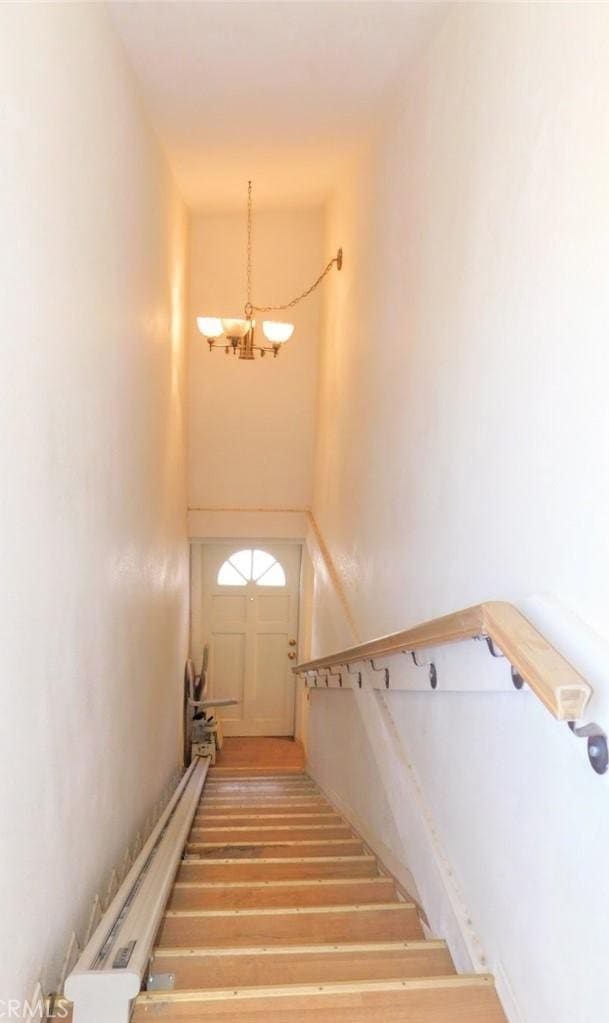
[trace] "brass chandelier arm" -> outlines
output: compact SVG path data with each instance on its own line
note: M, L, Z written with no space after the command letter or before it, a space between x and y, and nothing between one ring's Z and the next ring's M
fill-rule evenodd
M217 349L224 350L226 354L231 353L240 357L249 359L253 358L253 352L258 351L263 358L266 353L271 353L275 359L278 355L281 347L279 343L273 343L269 345L262 345L252 344L248 347L242 344L243 339L237 338L233 338L223 343L213 338L209 338L208 341L210 352Z

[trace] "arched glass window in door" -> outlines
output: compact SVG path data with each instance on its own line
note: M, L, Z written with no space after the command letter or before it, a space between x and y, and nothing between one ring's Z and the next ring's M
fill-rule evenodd
M217 584L221 586L244 586L251 582L261 586L286 587L286 578L284 569L276 558L268 552L258 549L244 549L233 554L222 564L217 577Z

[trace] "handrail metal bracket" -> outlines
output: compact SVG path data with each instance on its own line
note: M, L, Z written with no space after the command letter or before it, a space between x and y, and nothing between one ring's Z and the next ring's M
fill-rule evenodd
M485 641L489 652L492 657L498 659L505 658L505 654L496 646L491 636L483 635L477 638ZM515 689L522 690L525 684L525 680L521 673L516 668L514 665L510 665L510 674L512 683Z
M595 773L602 775L606 773L609 767L609 748L606 734L598 724L593 722L583 726L577 727L575 721L569 721L568 725L574 736L587 739L587 751L589 762Z
M417 651L411 651L411 656L414 664L418 667L429 666L429 679L430 687L434 690L437 688L438 680L437 670L434 661L417 661Z
M339 682L339 687L343 687L342 672L340 671L334 671L331 666L329 670L329 676L336 678L338 678Z
M353 676L357 676L357 680L358 688L362 689L362 674L360 670L356 670L352 671L349 663L344 663L348 673Z
M522 676L512 664L510 667L511 677L513 685L517 690L521 690L525 684L525 680Z
M497 658L504 658L505 656L503 652L495 646L493 639L490 636L486 635L478 638L485 640L488 650L492 657Z
M388 667L381 667L377 668L374 662L374 659L370 659L369 662L372 670L376 672L384 672L385 680L385 688L389 689L390 683L390 672Z

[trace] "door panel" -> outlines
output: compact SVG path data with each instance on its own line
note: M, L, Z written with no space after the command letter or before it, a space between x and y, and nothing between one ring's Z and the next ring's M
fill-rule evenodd
M288 687L286 683L285 656L287 633L258 633L256 639L257 643L256 656L256 690L253 695L254 709L257 714L264 719L272 718L277 712L284 714L286 709L285 704Z
M238 706L224 709L220 715L227 735L293 735L295 683L291 670L296 652L300 571L300 546L296 544L244 541L192 545L192 654L197 662L202 646L207 643L210 649L209 672L210 696L238 698Z
M238 699L238 705L223 708L222 717L224 721L234 720L239 721L243 715L245 687L245 633L225 633L213 630L211 638L211 644L214 656L214 697Z
M257 595L256 606L257 621L261 623L278 622L284 622L287 628L289 621L290 598L286 595L267 595L260 593Z
M245 625L247 610L246 598L227 595L214 595L212 598L212 622L214 625L224 622L231 622L238 624Z

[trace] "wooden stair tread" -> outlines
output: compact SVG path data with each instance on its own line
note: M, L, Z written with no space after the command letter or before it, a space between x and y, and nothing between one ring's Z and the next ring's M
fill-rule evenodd
M351 829L344 824L290 825L283 825L263 824L255 827L234 825L218 827L208 825L204 827L196 826L192 828L189 839L190 843L199 842L219 843L228 842L264 842L289 840L294 841L324 841L330 839L344 839L348 840L353 837Z
M316 879L344 877L369 877L378 875L378 869L374 857L366 854L359 855L316 857L270 857L266 859L255 858L191 859L182 861L177 877L180 882L196 880L219 881L250 881Z
M312 801L322 802L318 790L307 788L299 789L264 791L257 790L248 792L233 790L209 790L201 798L200 805L220 804L233 805L239 805L268 804L284 802L288 803L301 802L308 803Z
M203 1019L219 1016L238 1018L243 1023L258 1023L266 1019L274 1023L291 1023L310 1020L320 1023L388 1023L506 1023L491 979L485 975L452 975L447 977L401 978L378 981L362 981L260 988L215 989L144 993L136 999L132 1018L136 1023L153 1015L156 1020Z
M343 819L336 813L332 811L307 811L300 813L276 813L272 809L268 812L244 813L245 812L216 814L213 810L202 813L197 813L193 821L193 826L198 828L211 826L218 827L242 827L269 826L275 825L282 826L325 824L340 824Z
M491 978L484 975L457 975L445 942L424 939L417 906L403 900L395 881L383 871L353 829L302 771L289 775L269 770L209 777L198 806L173 891L160 926L152 966L153 973L174 975L173 989L142 994L136 999L131 1020L199 1021L222 1018L245 1023L506 1023Z
M246 844L238 842L208 843L188 842L187 847L188 851L210 859L241 858L308 857L322 857L332 855L355 855L364 851L362 843L358 839L342 840L283 842L276 841L266 844Z
M235 782L226 781L213 783L205 786L208 795L227 794L250 795L255 794L272 795L284 793L288 794L313 793L318 791L317 787L308 781L296 781L290 782L285 781Z
M392 879L380 876L366 879L310 879L298 882L292 881L268 881L257 884L250 882L238 882L231 884L195 882L190 884L182 882L175 883L168 909L221 908L261 908L334 905L360 903L387 902L398 898Z
M276 781L297 782L302 781L314 784L311 776L304 771L281 772L270 769L261 769L255 773L244 773L236 775L232 775L225 773L219 774L211 768L208 779L208 785L227 783L244 784L253 783L263 783L267 781Z
M297 766L291 767L284 767L279 770L272 765L256 767L224 767L215 765L209 769L208 776L210 780L220 779L233 777L247 779L265 777L277 778L294 777L309 777L303 769Z
M446 943L422 940L409 942L308 946L281 946L270 949L232 948L212 951L204 949L166 949L155 954L152 973L175 975L175 989L226 987L230 988L358 980L447 975L455 972Z
M158 934L158 948L165 946L177 946L218 947L230 945L271 945L342 942L347 941L362 942L422 938L422 931L415 905L408 903L363 904L357 907L308 907L296 909L225 911L168 911L165 915Z
M334 812L329 804L323 800L316 797L312 799L297 798L291 801L283 799L262 802L256 801L236 801L216 800L210 801L205 799L201 801L197 810L197 815L212 813L216 815L257 814L289 814L324 812Z

